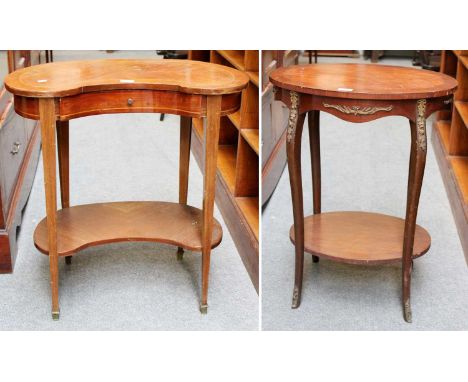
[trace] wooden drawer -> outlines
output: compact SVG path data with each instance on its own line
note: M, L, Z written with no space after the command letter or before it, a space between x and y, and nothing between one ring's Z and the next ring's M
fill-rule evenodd
M18 173L27 147L27 142L24 124L24 120L14 112L12 107L9 107L0 120L0 160L1 182L1 191L4 214L6 216L9 208L11 195L18 177Z
M141 113L158 111L166 113L174 113L174 109L182 111L188 116L199 116L200 110L206 108L203 106L204 100L203 96L173 92L140 90L119 90L121 91L88 93L62 98L59 105L61 116L65 119L80 117L91 115L113 113L130 113L134 112ZM237 104L240 93L224 99L237 98Z

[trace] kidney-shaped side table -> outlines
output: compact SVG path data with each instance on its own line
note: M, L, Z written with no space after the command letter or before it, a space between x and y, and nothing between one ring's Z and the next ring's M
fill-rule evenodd
M292 307L299 308L301 297L303 272L304 250L312 254L314 263L321 257L352 264L381 264L402 262L403 297L404 319L411 323L410 288L413 259L427 253L431 240L427 230L415 224L425 165L427 145L425 120L435 111L448 107L458 83L452 77L420 69L364 64L320 64L280 68L271 73L270 78L276 89L276 97L287 105L290 110L287 132L287 154L293 207L294 223L290 231L290 237L295 246L295 278ZM409 119L411 131L411 149L407 198L406 219L368 212L321 212L321 183L319 117L320 111L328 112L341 119L351 122L366 122L388 116L402 116ZM307 113L308 118L313 184L313 215L304 218L300 154L303 125Z
M52 302L52 318L59 319L58 268L58 256L64 256L69 264L73 254L86 247L118 241L148 241L165 243L178 246L178 259L182 257L183 249L202 251L202 285L200 309L204 314L207 310L208 281L211 249L218 245L222 238L222 228L213 216L220 117L234 112L240 108L241 91L247 86L249 79L244 73L225 66L186 60L97 60L91 61L58 62L30 67L11 73L5 80L6 89L13 93L16 112L25 118L40 119L42 140L46 204L46 218L39 223L34 234L35 245L43 253L49 255ZM159 202L119 202L69 206L69 119L108 113L168 113L181 115L179 179L179 203ZM201 210L187 205L189 159L190 155L191 117L207 118L204 130L203 206ZM57 211L56 198L56 131L57 135L61 199L62 209Z

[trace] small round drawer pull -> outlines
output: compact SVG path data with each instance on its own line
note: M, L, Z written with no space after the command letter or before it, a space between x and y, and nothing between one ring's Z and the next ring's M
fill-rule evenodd
M18 142L14 142L12 150L9 152L13 155L15 155L19 153L19 149L21 145L21 143L17 141Z
M133 105L134 101L132 98L130 98L127 100L127 104L130 106Z

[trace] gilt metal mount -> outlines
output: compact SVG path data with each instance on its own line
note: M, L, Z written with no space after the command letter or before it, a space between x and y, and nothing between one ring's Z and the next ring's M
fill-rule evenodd
M417 144L419 149L425 151L427 150L426 128L425 124L426 104L426 99L421 99L417 101L417 116L416 120L417 134Z
M337 110L345 114L351 114L356 116L359 115L371 115L377 112L382 111L391 111L394 107L391 105L383 107L376 106L372 107L368 106L365 107L357 106L335 105L331 104L323 103L323 106L327 108L332 108Z
M290 142L292 141L295 135L298 117L299 95L298 93L294 91L290 91L290 98L291 104L288 123L287 137L287 141Z

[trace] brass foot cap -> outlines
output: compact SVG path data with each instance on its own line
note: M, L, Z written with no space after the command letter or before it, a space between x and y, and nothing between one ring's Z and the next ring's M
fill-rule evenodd
M181 248L179 247L177 251L177 260L179 261L183 260L183 256L184 252L183 248Z
M293 301L291 307L292 309L296 309L299 308L300 304L299 302L295 301Z
M295 287L293 292L292 305L292 309L297 309L300 305L300 300L299 289L296 287Z
M200 304L200 312L203 314L207 314L208 306L207 304Z
M412 313L411 308L409 302L404 304L404 318L407 323L412 323Z
M59 320L60 313L59 311L57 312L52 312L52 319L56 321Z

